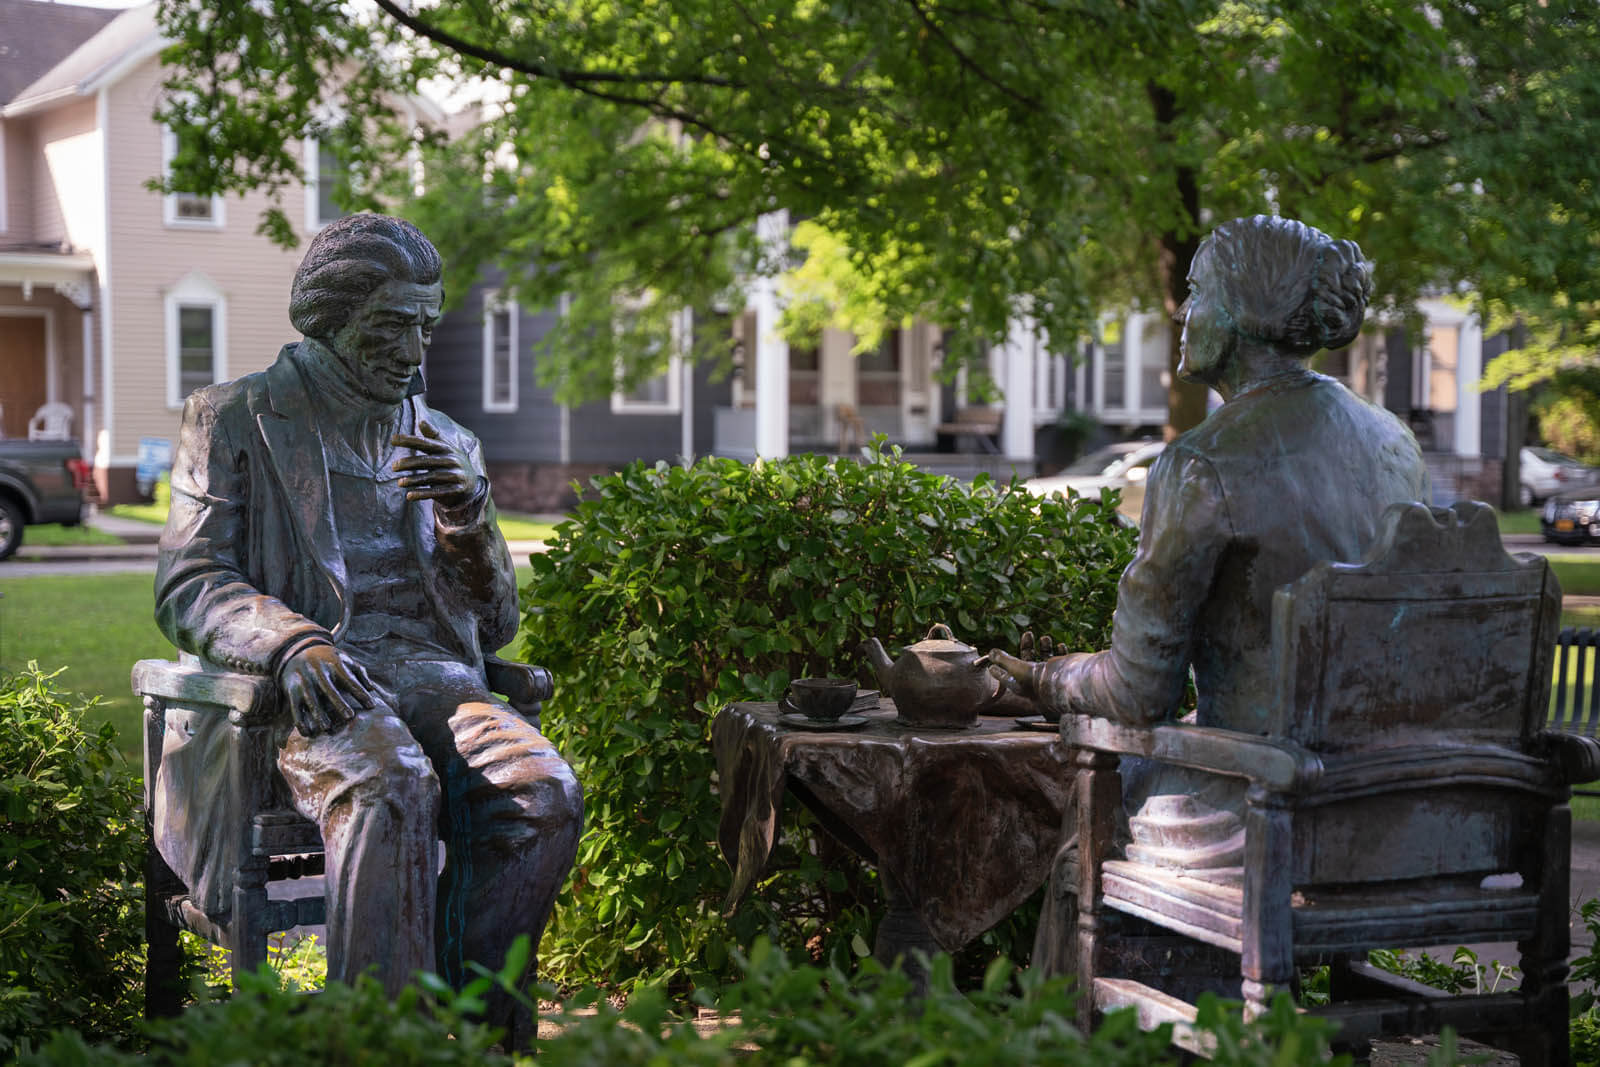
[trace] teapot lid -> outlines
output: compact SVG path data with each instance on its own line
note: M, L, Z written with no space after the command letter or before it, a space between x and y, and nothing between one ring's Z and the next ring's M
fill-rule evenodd
M907 647L907 651L934 654L958 654L976 651L973 647L954 638L951 629L944 623L935 623L929 630L925 639Z

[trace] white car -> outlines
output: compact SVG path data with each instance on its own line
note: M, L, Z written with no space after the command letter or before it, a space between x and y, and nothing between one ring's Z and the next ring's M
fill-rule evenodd
M1057 474L1028 480L1022 484L1028 491L1042 496L1054 492L1072 490L1083 496L1097 496L1102 488L1117 488L1123 492L1118 512L1136 523L1142 509L1145 482L1151 466L1164 448L1165 442L1157 440L1141 440L1108 445L1077 460Z
M1542 500L1565 489L1600 481L1600 470L1587 466L1578 460L1547 448L1539 447L1522 447L1520 451L1520 502L1523 507L1530 507Z

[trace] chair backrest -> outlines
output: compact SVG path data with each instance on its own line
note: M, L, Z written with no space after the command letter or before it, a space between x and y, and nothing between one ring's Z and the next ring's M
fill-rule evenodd
M73 411L70 405L53 401L42 406L36 411L29 424L29 439L34 440L67 440L71 438L71 426Z
M1543 557L1512 558L1503 548L1492 508L1477 502L1461 502L1448 509L1431 509L1419 503L1393 505L1384 515L1375 545L1361 564L1323 563L1277 593L1273 611L1275 689L1268 730L1321 752L1427 744L1439 741L1523 746L1544 725L1560 606L1560 588Z

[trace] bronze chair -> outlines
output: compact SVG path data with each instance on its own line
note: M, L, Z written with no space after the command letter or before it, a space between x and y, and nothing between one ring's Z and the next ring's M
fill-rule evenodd
M278 714L276 687L270 678L225 671L186 653L178 661L142 660L132 670L132 688L144 701L144 778L147 845L145 880L147 959L145 976L146 1016L175 1015L182 1004L180 930L187 930L229 950L234 981L266 960L269 934L326 922L325 899L320 895L278 900L269 898L268 883L323 873L323 843L317 826L294 809L276 765L273 726ZM184 715L226 716L229 724L226 742L232 749L227 786L240 801L245 817L240 821L231 889L231 911L208 915L157 849L152 815L166 731L179 728ZM542 703L554 690L547 670L490 656L485 663L486 683L517 711L537 726Z
M1078 760L1079 912L1075 956L1084 1016L1131 1004L1147 1027L1173 1020L1179 1042L1198 1052L1192 997L1223 972L1234 976L1221 990L1244 1000L1248 1015L1262 1012L1274 992L1296 986L1299 966L1331 964L1331 1004L1310 1010L1340 1022L1339 1043L1360 1047L1380 1034L1437 1032L1443 1025L1518 1053L1525 1065L1566 1063L1571 783L1600 777L1600 747L1591 739L1543 733L1560 607L1559 586L1542 558L1507 556L1488 506L1467 502L1446 510L1398 504L1387 512L1378 542L1362 564L1321 564L1277 593L1271 618L1275 685L1265 736L1174 723L1141 728L1080 715L1064 719L1062 733ZM1115 857L1120 756L1138 756L1244 780L1247 785L1243 867L1206 875ZM1457 997L1391 975L1364 962L1369 949L1517 940L1524 978L1515 992Z

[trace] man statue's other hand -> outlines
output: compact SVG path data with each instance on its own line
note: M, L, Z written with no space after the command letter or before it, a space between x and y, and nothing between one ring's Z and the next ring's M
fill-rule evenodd
M395 434L392 439L394 446L412 449L415 454L398 459L391 465L395 472L410 472L397 483L407 490L407 501L434 500L438 506L450 511L460 510L470 504L478 492L478 479L467 452L444 441L435 427L423 420L418 426L419 434Z
M362 667L329 644L317 643L294 653L282 666L279 674L281 690L286 700L294 726L305 736L312 737L325 732L335 732L362 710L369 710L377 705L373 694L384 692L370 678Z

